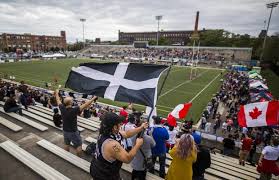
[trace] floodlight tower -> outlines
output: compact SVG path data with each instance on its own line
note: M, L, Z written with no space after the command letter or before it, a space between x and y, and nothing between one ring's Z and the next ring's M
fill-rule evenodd
M272 2L274 3L270 3L266 4L266 7L269 9L271 9L269 18L266 31L264 39L262 53L261 51L260 61L262 61L264 53L266 42L266 40L269 28L271 18L273 10L273 8L277 7L277 6L279 3L279 2Z
M83 45L85 49L85 44L84 31L84 22L87 20L85 18L81 18L80 21L82 22L83 34Z
M159 29L160 19L161 21L163 16L161 15L157 15L159 16L155 16L155 18L158 22L157 36L157 45L158 47L159 33Z

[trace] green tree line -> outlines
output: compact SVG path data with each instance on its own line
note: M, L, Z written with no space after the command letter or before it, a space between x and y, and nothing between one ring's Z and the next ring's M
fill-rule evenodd
M231 33L227 31L223 30L205 30L207 31L202 31L199 35L200 46L224 47L251 47L253 48L252 55L252 59L259 60L262 52L262 48L264 39L263 37L253 37L248 34L243 34L243 35ZM266 61L273 62L274 64L278 64L279 62L279 33L276 33L272 36L267 37L265 50L264 53L263 60ZM167 38L161 37L158 42L159 45L171 45L171 41L170 43ZM192 46L195 40L191 39L187 44L188 46ZM156 45L156 41L149 41L149 45Z
M252 55L252 59L259 60L263 49L262 47L263 45L264 37L253 37L247 34L242 35L238 34L231 33L227 31L223 30L208 30L200 33L200 44L201 46L205 46L236 47L251 47L253 48ZM279 60L279 33L275 33L274 35L267 37L265 50L264 53L263 60L265 61L269 61L274 63L277 64ZM192 41L189 43L193 43Z

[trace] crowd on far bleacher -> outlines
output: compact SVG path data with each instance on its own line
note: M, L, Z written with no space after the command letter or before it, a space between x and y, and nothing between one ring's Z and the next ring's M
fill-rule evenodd
M193 49L173 48L145 48L123 47L115 47L95 46L88 49L87 53L92 54L96 54L101 55L105 58L114 58L118 59L131 58L142 58L151 60L153 59L168 60L172 58L184 59L185 60L198 59L208 61L206 60L221 61L226 59L224 58L229 58L231 61L234 57L234 55L228 54L230 55L226 54L219 53L219 54L207 51L199 50L199 52L198 53L197 48L193 53Z

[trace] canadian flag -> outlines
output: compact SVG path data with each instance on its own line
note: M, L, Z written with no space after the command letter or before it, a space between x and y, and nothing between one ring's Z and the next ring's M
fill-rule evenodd
M192 103L186 103L184 104L180 104L175 107L172 112L168 114L167 120L169 125L174 126L176 126L176 119L181 119L185 118L189 110L192 105Z
M266 102L260 102L248 104L240 107L240 109L238 113L238 121L240 126L243 127L252 127L265 126L269 126L278 125L279 123L279 118L278 120L279 114L279 101L270 101Z

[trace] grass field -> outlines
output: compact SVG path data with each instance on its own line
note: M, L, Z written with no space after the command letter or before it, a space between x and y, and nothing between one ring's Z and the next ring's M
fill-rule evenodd
M220 74L221 70L215 69L207 69L197 68L197 76L190 80L189 79L191 69L187 67L179 67L173 66L168 77L160 95L159 94L157 105L157 111L159 115L166 116L177 104L192 101L193 105L187 117L187 119L193 118L194 122L198 120L204 108L211 98L214 93L219 89L221 76ZM6 74L15 76L16 81L24 80L28 84L41 87L44 87L45 82L52 82L55 75L59 77L58 84L64 85L71 67L76 66L83 62L89 62L94 60L68 59L64 60L39 61L21 62L0 64L0 74ZM118 106L121 106L128 103L115 102L105 99L100 99L100 101L106 103ZM135 105L136 109L143 110L146 108L140 105ZM159 79L161 83L163 78Z

